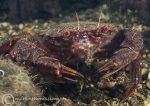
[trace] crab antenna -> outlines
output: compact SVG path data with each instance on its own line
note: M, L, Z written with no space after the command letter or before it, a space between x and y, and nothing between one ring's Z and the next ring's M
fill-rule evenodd
M102 15L102 11L101 11L99 16L99 20L97 26L98 29L100 27L100 23Z
M101 27L100 26L101 15L100 14L98 23L97 28Z
M77 12L75 11L76 16L78 24L78 31L80 28L79 18Z

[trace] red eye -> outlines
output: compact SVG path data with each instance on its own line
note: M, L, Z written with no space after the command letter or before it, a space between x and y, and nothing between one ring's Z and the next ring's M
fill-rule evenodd
M66 30L64 31L64 35L69 36L70 36L70 31Z
M104 34L105 33L109 32L109 30L110 30L108 26L107 27L106 25L102 27L101 30Z

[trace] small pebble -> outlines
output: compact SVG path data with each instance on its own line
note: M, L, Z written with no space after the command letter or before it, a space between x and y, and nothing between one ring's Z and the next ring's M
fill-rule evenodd
M94 87L94 85L92 84L90 84L90 87Z
M150 80L150 71L148 74L148 80Z
M149 89L150 87L150 79L149 81L147 81L146 85Z
M144 67L148 68L149 67L148 64L144 64Z
M90 104L92 106L96 106L97 101L96 100L92 100Z
M36 25L35 24L35 28L38 28L40 26Z
M15 32L13 32L12 35L14 36L19 35Z
M149 53L149 50L147 49L144 51L147 53Z
M63 105L68 106L73 106L73 101L69 99L63 97L63 99L62 97L60 101L57 105L61 106L65 106Z
M149 58L150 58L150 53L146 56Z
M142 64L145 64L146 62L146 60L142 60Z
M19 29L22 30L24 26L22 25L24 24L19 24Z
M43 27L47 27L48 25L48 23L44 23L43 26Z
M147 57L146 54L142 54L144 55L141 57L146 58Z
M111 88L115 86L116 84L116 82L104 82L106 83L102 82L98 82L97 84L99 88Z
M146 99L145 101L144 99L144 106L150 106L150 99Z
M37 20L35 20L34 23L36 24L40 21Z
M13 30L9 30L8 33L10 36L13 32Z
M118 106L119 105L117 101L113 101L111 105L114 106Z
M3 27L8 27L9 23L5 22L3 23L2 24Z
M142 68L142 75L146 74L148 72L147 68Z
M12 30L13 28L14 27L10 25L9 28L9 30Z
M4 70L0 70L0 77L4 77Z
M127 66L129 67L126 67L126 71L130 71L132 69L131 66Z

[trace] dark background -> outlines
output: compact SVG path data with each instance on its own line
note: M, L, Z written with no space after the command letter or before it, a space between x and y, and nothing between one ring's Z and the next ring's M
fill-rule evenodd
M111 17L116 16L120 17L121 16L133 15L138 21L139 22L146 24L148 24L149 20L150 12L150 1L148 0L0 0L0 21L8 21L12 22L17 23L28 21L31 21L37 19L47 20L48 19L61 19L71 14L76 11L83 14L87 12L86 11L90 10L92 11L88 12L90 16L91 14L91 17L93 13L100 13L100 11L96 8L101 8L101 11L105 10L105 7L107 7L107 9L106 13L109 13ZM102 6L105 5L104 9L103 10ZM121 19L123 20L125 19L121 17L119 20ZM88 15L86 15L87 17L88 19ZM113 20L116 21L118 20Z

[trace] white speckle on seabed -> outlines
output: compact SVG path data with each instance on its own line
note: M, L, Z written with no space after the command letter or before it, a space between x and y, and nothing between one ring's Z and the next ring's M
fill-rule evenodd
M0 77L4 77L4 70L0 70Z

